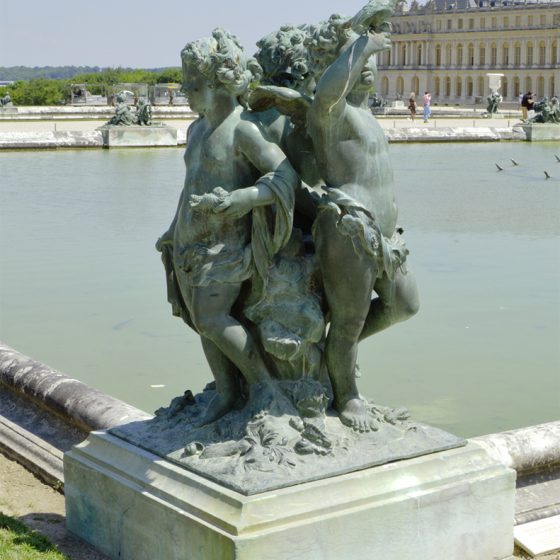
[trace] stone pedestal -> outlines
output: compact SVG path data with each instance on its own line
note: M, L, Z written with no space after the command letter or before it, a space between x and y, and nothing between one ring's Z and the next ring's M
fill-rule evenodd
M105 432L92 432L88 439L65 455L65 487L67 524L69 529L114 559L129 560L177 559L200 560L286 560L298 558L309 560L360 560L381 558L385 560L495 560L505 558L512 553L515 480L515 473L492 458L474 442L466 446L263 493L247 496L221 486Z
M525 123L515 126L519 126L524 130L527 141L560 141L560 124L552 123Z
M102 133L103 141L103 147L107 148L120 147L162 147L177 146L177 131L175 128L162 124L149 126L131 125L127 126L107 125L103 126L98 129Z

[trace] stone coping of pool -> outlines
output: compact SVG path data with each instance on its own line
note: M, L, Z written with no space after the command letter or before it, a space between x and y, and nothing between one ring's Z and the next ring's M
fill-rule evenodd
M14 107L15 111L0 111L0 120L12 120L16 121L21 120L62 119L102 119L113 115L116 108L109 106L19 106ZM164 106L152 105L152 114L160 118L196 118L196 114L192 112L188 106Z
M120 425L146 421L153 416L120 400L105 394L17 351L0 341L0 416L10 421L11 440L19 435L13 431L13 425L17 425L23 434L30 433L40 438L45 446L64 451L85 437L91 430L112 428ZM543 472L550 481L556 479L554 472L560 469L560 420L539 425L478 437L473 439L505 465L516 470L519 477L524 477L529 487L534 482L545 488ZM72 426L71 432L61 436L64 426ZM31 449L32 444L23 442Z
M524 141L528 139L522 127L516 125L510 128L478 127L426 127L392 128L383 129L390 143L439 142L484 142L507 141ZM0 132L0 149L44 149L67 148L98 148L103 147L103 138L100 131L42 131L40 132ZM186 145L186 130L178 130L177 145Z

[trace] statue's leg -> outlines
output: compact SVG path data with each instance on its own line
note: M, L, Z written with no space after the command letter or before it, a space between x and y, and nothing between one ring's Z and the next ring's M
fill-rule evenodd
M337 216L334 212L324 211L319 214L314 227L316 251L319 259L325 293L330 311L331 320L325 348L325 358L333 389L334 399L333 407L338 411L341 421L357 431L368 431L375 428L375 422L368 410L364 401L360 398L355 378L358 341L369 309L376 272L375 262L366 255L357 255L351 239L338 231L336 225Z
M371 301L369 311L359 340L361 340L385 329L396 323L404 321L415 315L419 308L419 299L415 276L411 272L403 273L399 270L395 274L394 280L390 280L386 275L376 281L374 289L378 296Z
M206 425L221 417L233 409L240 405L241 398L239 372L235 366L211 340L202 335L201 340L204 352L216 383L216 395L209 404L204 416L199 425Z
M235 365L245 378L249 385L266 382L270 379L268 372L257 346L250 334L240 322L230 315L231 310L240 293L241 284L213 284L206 286L193 288L192 297L192 318L199 334L213 342L230 361Z

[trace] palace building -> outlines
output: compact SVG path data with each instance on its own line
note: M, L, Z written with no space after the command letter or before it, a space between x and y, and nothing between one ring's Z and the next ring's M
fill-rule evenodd
M517 101L521 93L531 91L539 97L560 95L560 1L540 0L430 0L423 6L414 1L409 5L401 4L392 18L392 49L378 55L378 92L386 99L407 99L411 91L421 96L426 90L431 92L434 103L441 105L463 105L484 102L490 92L487 73L503 74L500 92L506 102Z

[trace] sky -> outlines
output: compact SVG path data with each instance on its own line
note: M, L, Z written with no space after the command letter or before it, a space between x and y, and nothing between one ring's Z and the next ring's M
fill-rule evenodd
M84 66L153 68L157 67L180 66L180 51L187 42L209 35L214 27L223 27L235 34L249 53L255 53L257 40L284 24L316 23L334 13L353 15L365 4L366 0L169 0L113 0L0 0L0 66Z

